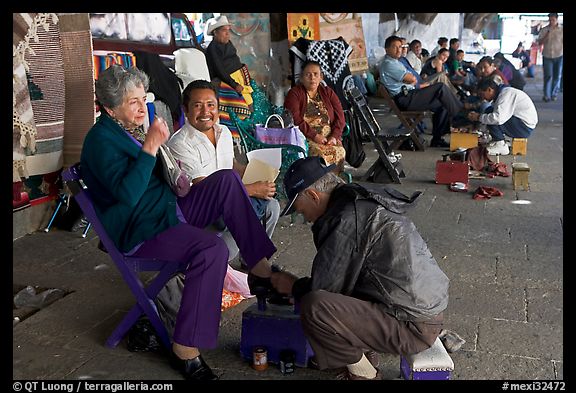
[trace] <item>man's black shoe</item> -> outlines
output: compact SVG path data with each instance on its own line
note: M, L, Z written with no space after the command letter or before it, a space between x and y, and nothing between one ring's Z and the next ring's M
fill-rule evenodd
M270 277L266 278L257 276L248 271L247 280L251 295L260 295L264 294L266 297L272 291L274 291L271 281Z
M270 278L265 278L256 276L250 272L248 274L247 280L251 295L262 296L266 298L270 304L290 304L290 300L289 296L281 294L272 286ZM276 265L272 265L272 272L278 272L283 270L283 268Z
M178 358L174 353L171 353L170 362L172 367L182 373L187 380L194 380L198 381L215 380L220 379L217 375L213 373L211 369L200 355L192 359L186 359L186 360Z
M436 140L433 139L430 144L431 147L448 147L451 145L443 139L441 138L440 138Z

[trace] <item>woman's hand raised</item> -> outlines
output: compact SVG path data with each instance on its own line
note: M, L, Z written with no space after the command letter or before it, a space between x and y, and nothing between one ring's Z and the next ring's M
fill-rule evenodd
M144 142L142 146L142 150L149 154L155 156L158 150L159 146L166 142L170 136L170 133L166 122L163 118L156 117L154 121L147 131L146 137Z

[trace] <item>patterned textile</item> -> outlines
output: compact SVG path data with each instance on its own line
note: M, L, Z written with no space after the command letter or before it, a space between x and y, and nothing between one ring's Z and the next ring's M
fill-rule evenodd
M13 15L13 43L15 68L23 64L30 103L33 122L26 123L21 116L26 112L18 113L21 108L19 99L14 100L15 109L14 125L23 131L20 141L21 150L15 146L14 157L23 152L24 158L24 171L19 161L15 162L13 177L24 174L29 176L23 181L22 188L29 196L31 205L46 202L57 195L59 190L58 181L63 159L64 113L65 100L63 63L60 36L60 22L56 14L34 14L22 13ZM36 126L35 132L27 128L24 124ZM15 88L15 95L24 93L20 88ZM21 71L17 71L16 75L22 76ZM15 76L14 83L19 78Z
M234 140L237 145L240 141L240 136L234 122L230 117L228 113L230 110L235 112L241 120L245 119L251 115L251 111L249 105L252 104L252 99L251 94L253 90L250 84L250 76L245 65L239 70L231 74L231 76L236 82L242 84L244 87L244 91L242 95L240 95L229 85L221 80L218 91L219 99L219 118L220 124L226 125L231 131ZM247 94L249 97L250 104L246 100Z
M344 71L348 61L348 56L351 51L351 47L346 47L342 41L333 40L329 41L317 41L310 43L310 44L307 50L307 59L315 60L320 63L322 71L325 75L332 83L336 83Z
M368 62L365 43L363 26L361 17L357 17L350 19L346 18L340 19L340 17L347 14L342 14L334 19L326 18L327 14L322 14L322 18L328 22L320 22L320 35L324 40L328 40L341 38L350 45L351 51L348 61L351 72L355 73L368 70Z
M34 41L29 43L32 52L27 52L24 57L29 68L28 79L28 86L34 118L37 130L35 152L27 151L26 164L29 175L39 175L53 172L62 168L63 154L64 119L65 97L64 71L58 19L48 18L42 29L37 29ZM35 19L42 15L38 14Z
M101 72L109 67L114 64L118 64L122 65L126 68L135 67L136 65L136 58L133 53L127 52L129 53L118 53L96 54L93 55L94 63L94 80L97 80Z
M307 97L308 102L304 116L304 120L319 134L327 138L330 136L331 132L330 121L325 107L318 93L315 98ZM321 156L325 161L327 165L336 164L342 166L344 161L346 152L340 141L338 146L318 144L312 140L308 139L309 149L309 156Z
M316 40L320 38L320 21L318 13L287 13L288 37L290 45L300 37L307 39Z
M94 69L89 19L88 14L84 13L77 14L66 14L60 16L60 34L65 77L65 96L66 107L64 121L63 166L68 167L79 161L85 136L95 121L94 92Z
M31 151L35 151L35 144L36 128L34 122L32 108L28 91L24 64L20 60L15 57L13 67L13 182L20 182L22 177L27 178L29 175L26 166L26 157L24 148L28 147Z
M29 66L26 56L35 54L32 44L39 42L38 32L40 28L48 32L50 22L56 24L58 20L56 14L13 13L13 182L19 182L21 177L27 178L29 174L26 161L26 154L35 154L37 132L33 110L28 89Z
M245 299L246 298L239 293L229 291L225 289L223 289L221 307L221 311L223 311L229 308L231 308L235 306Z
M47 193L52 197L57 195L59 188L56 184L62 167L62 149L64 125L64 80L63 63L60 43L59 20L55 13L13 13L13 180L18 186L21 196L26 194L32 204L48 201L45 197ZM22 183L20 178L26 178Z

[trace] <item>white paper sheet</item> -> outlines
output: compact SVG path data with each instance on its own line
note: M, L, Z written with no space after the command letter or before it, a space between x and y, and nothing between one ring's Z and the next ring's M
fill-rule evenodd
M281 163L281 148L271 148L267 149L261 149L253 150L247 153L248 162L253 159L257 159L267 164L276 169L280 169Z
M281 148L274 148L270 149L260 149L251 151L246 154L249 161L242 179L244 184L251 184L258 181L267 181L274 182L280 171L281 159Z

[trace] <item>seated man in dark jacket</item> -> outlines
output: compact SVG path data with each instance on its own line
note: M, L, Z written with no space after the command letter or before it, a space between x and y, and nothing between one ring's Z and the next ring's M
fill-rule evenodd
M393 189L380 185L370 185L371 191L356 183L346 184L332 172L334 165L326 166L320 157L308 157L294 162L284 176L284 184L290 201L282 214L297 210L310 223L317 252L312 265L311 277L299 278L285 271L272 273L271 282L278 292L292 295L300 305L302 326L315 354L317 365L319 369L346 367L346 372L340 375L345 379L380 379L375 353L411 354L423 351L433 344L443 327L443 311L447 308L449 280L439 267L411 220L404 215L405 210L412 205L420 192L408 197Z

